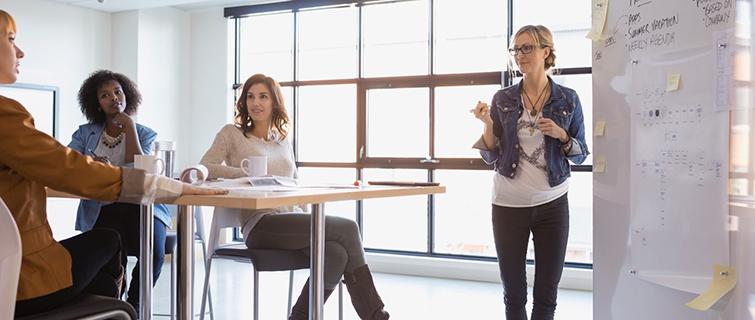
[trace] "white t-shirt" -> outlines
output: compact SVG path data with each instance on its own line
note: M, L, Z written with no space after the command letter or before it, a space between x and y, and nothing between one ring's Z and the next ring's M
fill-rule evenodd
M555 187L550 187L546 170L545 151L545 137L534 122L534 118L528 118L526 113L517 121L517 129L520 148L520 158L517 168L517 173L513 180L495 172L494 173L492 195L492 203L499 206L508 207L532 207L550 202L568 192L568 180ZM532 135L529 129L533 128Z

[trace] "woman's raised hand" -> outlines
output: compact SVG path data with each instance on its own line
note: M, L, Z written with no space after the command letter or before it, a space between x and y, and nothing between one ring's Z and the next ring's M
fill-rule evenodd
M127 126L133 125L134 121L133 120L130 116L125 113L121 112L121 113L116 114L112 120L115 125L121 128L125 128Z
M487 125L492 125L493 123L492 119L490 115L490 108L487 103L486 103L479 101L475 108L471 110L474 114L475 118L479 119L485 123Z

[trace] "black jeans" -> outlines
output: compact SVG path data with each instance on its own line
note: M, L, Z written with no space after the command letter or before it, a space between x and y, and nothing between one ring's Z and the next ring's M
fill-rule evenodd
M46 295L16 302L15 316L17 317L46 311L67 303L81 293L85 293L113 297L119 296L116 280L120 274L120 256L121 248L119 236L114 230L101 229L89 231L59 242L70 252L72 262L71 271L74 285Z
M553 319L555 313L558 285L563 271L569 228L569 211L567 194L548 203L534 207L518 208L492 206L492 221L499 268L504 290L504 300L507 320L527 320L526 307L527 298L526 259L529 236L532 232L535 252L535 279L533 287L533 301L532 320Z
M140 205L123 203L113 203L113 204L102 206L97 220L93 228L96 229L113 229L120 235L122 248L120 263L126 269L128 255L139 257L141 244L140 233ZM165 253L166 227L160 220L154 218L153 269L153 285L158 280L163 266ZM128 294L127 301L139 311L139 262L138 260L132 272L131 280L128 289Z

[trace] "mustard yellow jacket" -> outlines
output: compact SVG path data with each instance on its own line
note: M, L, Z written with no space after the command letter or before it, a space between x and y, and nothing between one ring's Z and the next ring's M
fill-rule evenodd
M67 250L55 240L47 220L46 205L46 187L97 200L139 203L143 193L145 174L143 170L115 167L94 161L89 157L67 148L48 135L35 129L33 118L22 104L0 95L0 196L15 218L21 237L23 255L17 296L17 300L24 300L49 294L72 285L71 258Z

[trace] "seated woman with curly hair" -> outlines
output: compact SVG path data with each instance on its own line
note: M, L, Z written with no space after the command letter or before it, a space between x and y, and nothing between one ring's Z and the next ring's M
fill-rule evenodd
M95 160L117 166L133 167L134 155L151 155L153 142L158 134L151 129L137 123L131 117L136 113L141 102L141 96L135 83L123 74L105 70L98 70L91 74L83 83L78 94L80 109L89 122L81 126L73 135L69 147L85 155L91 155ZM82 200L77 211L76 229L83 231L102 228L113 229L119 233L122 245L121 264L125 269L128 255L138 257L140 246L140 209L137 204ZM153 280L157 281L164 262L166 232L166 228L171 226L170 213L165 205L154 204L154 245ZM127 301L139 311L139 289L138 262L136 263L129 286Z

